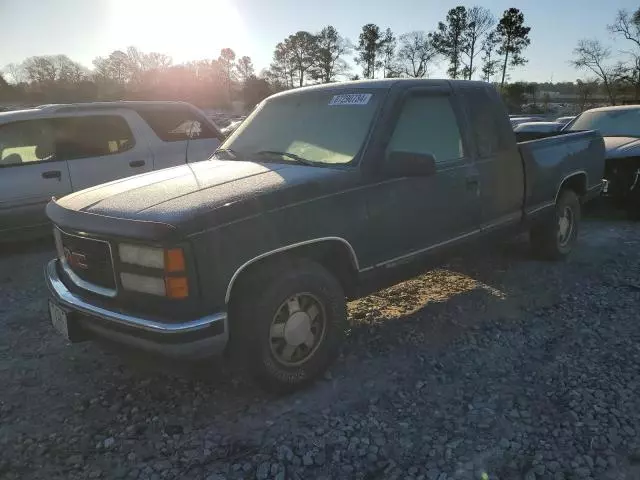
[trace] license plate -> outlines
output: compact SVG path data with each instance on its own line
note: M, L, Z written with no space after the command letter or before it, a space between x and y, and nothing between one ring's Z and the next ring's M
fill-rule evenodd
M69 339L68 327L67 316L66 312L60 307L54 303L50 301L49 304L49 309L51 321L54 327L65 339Z

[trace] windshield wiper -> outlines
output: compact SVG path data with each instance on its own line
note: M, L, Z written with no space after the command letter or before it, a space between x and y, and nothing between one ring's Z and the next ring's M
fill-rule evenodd
M262 151L256 152L256 155L278 155L283 157L288 158L300 164L308 166L318 166L320 162L315 162L304 158L297 155L293 153L287 152L275 151L266 150Z
M231 160L236 160L240 159L238 153L233 150L228 148L223 148L225 149L218 149L213 153L211 158L217 158L217 154L221 153L222 154L226 154L226 155L231 158L226 158L224 159Z

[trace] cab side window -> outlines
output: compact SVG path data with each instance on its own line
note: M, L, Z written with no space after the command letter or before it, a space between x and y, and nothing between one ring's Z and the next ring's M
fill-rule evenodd
M391 152L404 152L422 154L432 154L435 158L437 164L462 158L464 154L462 140L458 124L450 101L447 96L421 96L415 95L408 98L404 104L387 148L387 154Z
M5 167L17 166L49 161L56 160L53 130L48 120L29 120L14 122L0 126L0 168Z

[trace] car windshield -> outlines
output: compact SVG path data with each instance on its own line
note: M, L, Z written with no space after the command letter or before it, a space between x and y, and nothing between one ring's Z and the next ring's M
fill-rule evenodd
M290 161L297 157L314 164L343 165L352 161L363 145L382 95L378 93L366 92L355 90L337 92L332 89L311 91L272 98L261 104L219 148L223 151L233 151L235 158L246 159L258 155L263 159ZM279 152L281 155L260 156L260 152Z
M582 114L571 124L567 128L568 131L590 130L598 130L602 136L613 136L640 137L640 108L635 109L622 109L586 112Z

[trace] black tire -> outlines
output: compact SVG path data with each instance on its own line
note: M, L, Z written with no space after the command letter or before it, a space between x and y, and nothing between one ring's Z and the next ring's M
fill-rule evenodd
M555 211L553 216L547 220L534 226L530 232L530 238L533 250L538 257L543 259L555 261L561 260L571 253L577 240L580 222L581 208L579 200L574 191L567 189L561 192L555 207ZM564 227L570 229L565 231L565 235L561 235L561 218L568 219L569 225Z
M286 393L301 388L320 376L335 359L343 340L346 322L346 302L343 290L337 279L323 267L312 261L299 258L287 258L274 262L257 267L242 283L236 302L236 317L229 320L238 327L232 330L234 352L234 357L245 365L259 384L268 391ZM311 303L317 301L318 316L324 315L324 327L321 333L315 332L320 337L308 353L308 357L298 365L284 364L278 349L280 340L272 337L272 324L276 319L276 314L285 307L285 313L291 312L288 300L296 297L301 301L308 298ZM282 331L283 351L289 345L285 335L286 328L293 315L279 325L283 325ZM299 351L308 349L305 342L294 348Z

